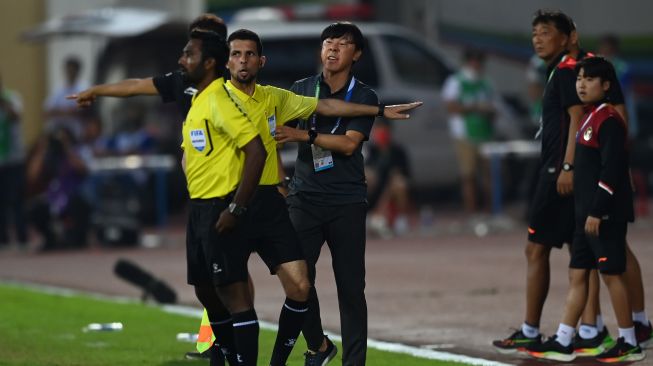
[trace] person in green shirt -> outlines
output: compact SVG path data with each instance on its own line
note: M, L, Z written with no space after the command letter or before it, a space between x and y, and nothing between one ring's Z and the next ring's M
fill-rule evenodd
M496 111L494 104L494 94L490 83L483 73L485 56L483 52L471 49L466 51L463 56L464 63L460 71L452 75L446 80L442 90L442 95L449 113L449 127L452 138L455 142L455 147L459 162L462 185L462 193L464 206L467 213L475 213L477 209L477 182L481 181L481 185L485 200L489 195L489 178L487 178L487 166L480 157L479 144L490 141L494 135L493 122Z

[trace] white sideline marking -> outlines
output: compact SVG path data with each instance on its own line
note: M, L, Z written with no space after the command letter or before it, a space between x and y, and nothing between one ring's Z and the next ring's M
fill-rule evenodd
M368 339L368 347L379 350L410 355L415 357L434 360L456 362L480 366L512 366L510 364L473 357L415 347L402 344ZM36 291L44 293L70 297L77 295L82 295L97 299L121 303L142 303L137 299L120 296L111 296L97 293L82 291L60 287L21 282L13 281L0 280L0 284L8 285ZM182 305L160 305L150 304L154 307L159 307L164 311L169 313L192 317L199 319L202 317L203 309ZM279 327L275 324L259 320L259 324L262 329L276 331ZM330 332L326 332L330 339L341 341L341 336Z

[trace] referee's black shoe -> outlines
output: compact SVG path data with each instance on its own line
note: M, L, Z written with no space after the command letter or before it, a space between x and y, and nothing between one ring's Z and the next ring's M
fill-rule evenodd
M210 366L226 366L225 358L230 358L224 356L223 352L221 351L219 347L213 346L209 349L202 353L198 352L187 352L185 356L186 359L195 360L210 360ZM239 364L236 358L228 360L230 366L235 366Z
M189 360L209 360L211 356L210 355L210 351L208 350L202 353L194 351L190 352L185 353L185 358Z
M305 362L304 366L325 366L336 356L337 352L337 348L334 343L325 336L327 343L327 347L325 351L321 352L320 351L316 352L308 351L304 353L305 357Z

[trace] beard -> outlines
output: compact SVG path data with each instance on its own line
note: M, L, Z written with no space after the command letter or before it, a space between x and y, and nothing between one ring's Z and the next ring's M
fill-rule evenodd
M242 78L238 76L238 73L235 78L240 84L250 84L255 81L255 80L257 76L256 74L248 74L250 75L246 78Z
M181 74L184 81L185 82L191 84L196 84L202 80L204 78L205 74L202 69L198 67L194 70L190 72L184 68L180 68L179 71Z

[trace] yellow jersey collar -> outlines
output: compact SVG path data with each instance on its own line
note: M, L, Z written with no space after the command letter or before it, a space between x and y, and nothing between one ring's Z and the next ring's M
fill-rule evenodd
M252 96L250 96L240 90L234 86L230 79L225 82L230 91L232 91L241 101L246 102L251 98L257 102L261 102L263 99L263 95L259 84L255 84L254 92Z
M224 83L224 79L221 77L217 79L216 79L209 84L205 89L200 92L194 94L191 100L192 105L193 104L195 103L197 99L201 98L205 95L207 95L213 91L221 87Z

